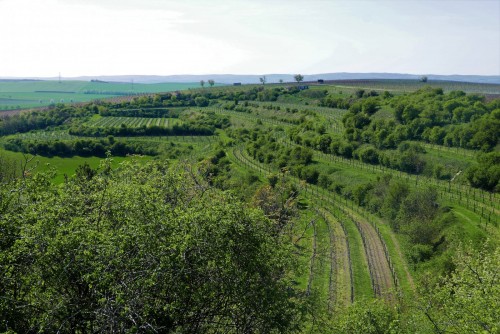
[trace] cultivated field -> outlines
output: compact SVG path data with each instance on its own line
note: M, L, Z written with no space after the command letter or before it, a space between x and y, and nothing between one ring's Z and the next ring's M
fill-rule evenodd
M140 127L144 126L147 127L154 126L167 127L171 127L177 124L182 124L181 120L174 118L151 118L129 117L99 117L101 118L96 118L86 123L87 126L92 127L118 127L122 126L122 124L128 127Z
M176 91L199 87L199 83L173 83L151 84L123 83L90 82L86 81L45 81L30 81L26 80L14 81L0 81L0 111L5 110L42 107L57 103L73 103L86 102L98 99L104 99L119 96Z

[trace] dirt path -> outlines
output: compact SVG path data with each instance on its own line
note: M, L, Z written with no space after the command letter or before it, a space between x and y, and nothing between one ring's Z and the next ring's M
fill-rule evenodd
M407 263L402 251L401 250L399 242L396 237L394 233L390 230L389 234L393 244L396 251L396 255L398 256L402 263L403 269L404 269L407 280L410 285L411 289L415 292L416 291L416 287L412 276L410 273ZM378 223L379 224L383 224L383 223L379 218L375 218L375 219Z
M393 300L394 298L393 292L394 286L393 280L390 267L385 255L384 247L377 233L370 223L363 221L356 221L356 224L363 238L365 246L365 250L369 265L370 273L372 277L374 291L376 295L388 300Z

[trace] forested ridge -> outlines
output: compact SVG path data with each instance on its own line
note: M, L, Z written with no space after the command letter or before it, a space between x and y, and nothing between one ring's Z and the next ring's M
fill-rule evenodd
M410 93L326 85L265 85L258 86L218 87L137 97L119 103L99 101L77 106L59 104L46 111L36 111L0 118L0 271L0 330L13 333L91 332L229 333L436 333L499 332L499 200L500 158L498 138L500 127L500 99L486 99L483 95L425 87ZM76 157L86 157L89 162L65 173L63 182L53 182L60 171L49 165L55 157L67 162ZM114 165L112 157L124 157L125 161Z

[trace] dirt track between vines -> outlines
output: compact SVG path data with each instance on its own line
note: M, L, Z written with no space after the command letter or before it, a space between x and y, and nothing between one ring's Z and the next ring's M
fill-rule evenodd
M373 226L366 221L358 220L356 224L365 241L365 250L374 285L374 291L376 295L388 300L394 300L393 292L394 286L391 270L385 254L383 244Z
M329 308L330 310L330 302L334 303L334 307L345 307L351 303L352 295L351 266L348 245L348 241L345 233L340 221L334 218L332 214L326 210L322 210L329 228L328 228L330 235L330 258L332 271L331 275L330 297Z

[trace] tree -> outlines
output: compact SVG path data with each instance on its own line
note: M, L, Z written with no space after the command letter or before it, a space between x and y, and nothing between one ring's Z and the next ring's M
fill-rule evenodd
M304 78L301 74L297 74L294 76L295 82L296 80L298 84L299 83L303 81L304 79Z
M375 113L380 108L380 104L378 99L373 97L369 97L364 100L362 104L362 111L369 115L371 115Z
M426 76L422 76L421 78L420 76L420 81L426 83L428 81L428 77Z
M334 319L332 324L321 331L323 332L334 333L356 333L372 334L401 333L405 332L404 326L398 318L398 314L395 312L395 308L392 308L381 300L372 300L374 301L357 302L342 310L339 313Z
M215 81L211 79L209 80L208 81L209 84L212 88L214 86L215 82Z
M438 194L435 188L428 187L423 189L415 189L402 201L397 218L397 223L402 233L407 235L412 243L417 244L432 244L438 236L443 226L441 220L435 219L438 214L439 207L437 203Z
M203 81L202 79L200 82L201 87L204 87L205 83L204 79Z
M500 177L500 152L492 152L488 153L479 155L477 159L478 163L468 168L465 174L471 185L474 187L480 188L489 191L499 191L500 189L499 185Z
M17 169L17 165L15 160L1 153L0 154L0 184L2 184L2 182L6 182L10 180L15 178L16 174L19 174L19 171Z
M231 195L210 187L196 173L188 173L191 167L175 168L160 163L126 164L118 170L111 169L109 160L104 160L101 169L93 172L87 167L80 168L76 179L70 179L61 187L50 182L53 174L40 174L24 179L23 183L0 187L0 227L3 235L0 244L0 267L2 271L0 307L0 330L20 333L35 332L85 332L252 333L290 332L299 323L299 296L287 273L292 267L288 236L276 235L276 224L266 217L261 210L248 208ZM8 196L17 198L8 204Z
M319 138L317 146L318 149L324 153L329 153L330 146L332 142L332 139L330 135L328 134L322 134Z
M453 260L456 269L449 275L441 280L439 284L434 286L424 285L422 289L423 299L419 304L426 317L432 324L436 332L441 333L497 333L500 329L500 320L498 316L500 308L500 276L498 272L500 265L500 247L492 250L487 242L478 250L469 245L463 249L459 249Z
M279 79L279 83L283 83L283 79Z
M264 86L267 81L266 76L263 76L259 78L260 81Z
M292 218L296 217L297 213L297 191L288 183L288 172L285 172L278 175L276 174L269 177L269 185L263 186L256 191L253 197L252 202L254 206L261 208L267 217L271 218L276 225L276 234L282 234L291 231L292 223Z
M209 105L209 101L206 97L200 96L199 96L195 98L195 102L198 107L205 107Z

